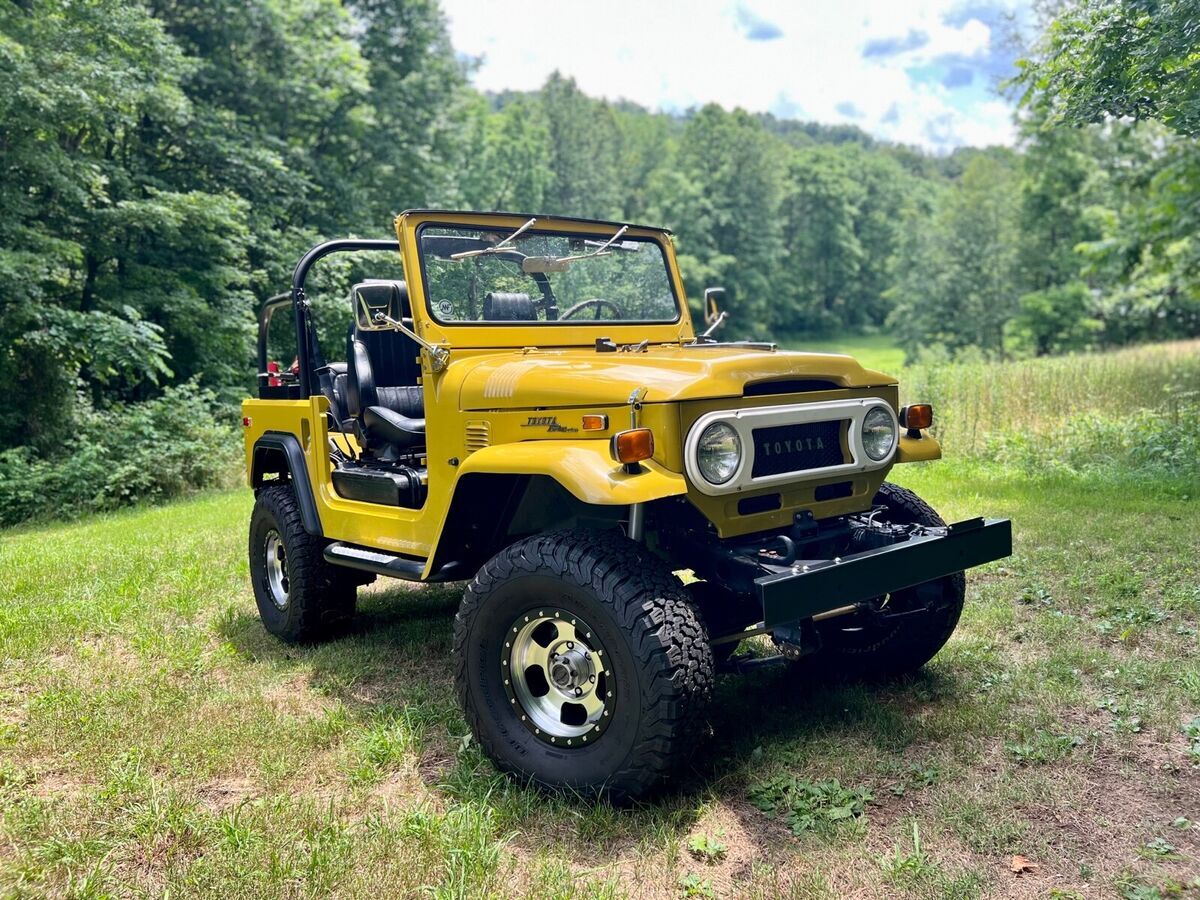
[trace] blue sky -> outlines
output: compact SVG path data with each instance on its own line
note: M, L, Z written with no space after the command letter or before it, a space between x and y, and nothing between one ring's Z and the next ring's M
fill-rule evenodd
M995 92L997 82L1012 73L1015 53L1008 38L1012 21L1024 27L1031 20L1030 0L852 0L776 3L754 0L645 0L640 4L526 0L514 5L476 0L442 0L456 51L481 60L473 79L480 90L535 90L555 68L575 78L586 93L611 99L624 98L654 109L679 111L711 101L788 118L855 124L877 137L943 152L965 145L1011 144L1015 137L1010 103Z

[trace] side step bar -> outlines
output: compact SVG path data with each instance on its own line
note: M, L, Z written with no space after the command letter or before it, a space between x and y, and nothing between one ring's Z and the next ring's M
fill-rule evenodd
M453 561L442 566L427 579L421 577L425 567L425 560L402 556L384 551L342 542L333 542L326 547L323 554L326 561L332 564L356 569L374 574L410 581L442 582L467 579L470 575L460 563Z

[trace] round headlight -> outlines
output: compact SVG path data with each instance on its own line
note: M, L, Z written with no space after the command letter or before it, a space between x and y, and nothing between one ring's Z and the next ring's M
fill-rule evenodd
M737 432L730 426L722 422L716 422L704 429L697 444L696 461L701 474L709 482L715 485L724 484L732 478L740 463L742 454L741 442Z
M880 461L886 458L893 449L896 433L895 416L889 408L876 406L867 412L863 420L862 439L865 452L873 461Z

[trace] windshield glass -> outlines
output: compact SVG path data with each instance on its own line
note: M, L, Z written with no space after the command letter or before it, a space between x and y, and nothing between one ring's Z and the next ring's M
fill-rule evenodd
M668 323L678 321L679 310L661 245L651 239L623 237L623 230L614 229L612 235L543 233L528 223L525 229L501 228L421 226L418 236L428 308L435 319L443 324L520 322L541 324L602 322L641 323Z

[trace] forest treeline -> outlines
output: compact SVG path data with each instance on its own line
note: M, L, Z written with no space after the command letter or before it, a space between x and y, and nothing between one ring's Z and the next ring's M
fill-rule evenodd
M820 126L709 106L674 116L588 97L568 78L554 74L538 92L484 96L469 85L470 63L457 57L435 0L18 0L0 5L0 376L0 479L84 450L138 403L143 426L157 409L199 407L202 394L230 404L251 385L254 309L283 286L298 255L321 238L389 235L394 214L412 206L459 207L569 214L665 225L675 230L685 279L693 300L707 284L725 286L737 337L876 328L893 330L910 354L1034 355L1200 333L1200 152L1194 139L1196 34L1185 3L1088 0L1048 27L1011 91L1025 91L1018 148L963 149L945 157L876 142L857 128ZM97 457L94 472L112 471L119 448ZM1131 66L1119 54L1133 54L1146 71L1131 88Z

